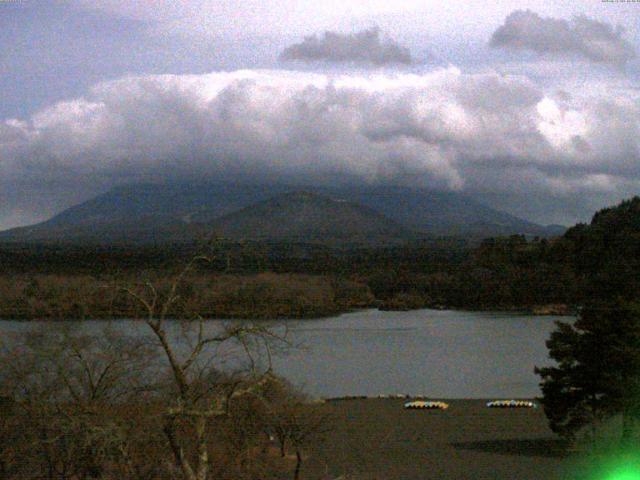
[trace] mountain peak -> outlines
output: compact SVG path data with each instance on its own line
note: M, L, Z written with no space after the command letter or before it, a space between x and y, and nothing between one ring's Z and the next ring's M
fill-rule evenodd
M259 203L252 205L214 221L213 228L224 236L234 239L248 239L270 241L289 241L321 243L395 243L411 238L412 234L409 230L392 220L367 207L346 201L337 200L319 193L302 190L285 193Z

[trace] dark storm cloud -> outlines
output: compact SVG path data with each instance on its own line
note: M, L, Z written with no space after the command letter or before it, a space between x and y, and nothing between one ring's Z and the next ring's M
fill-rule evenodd
M292 45L285 49L279 57L283 60L297 60L309 62L321 61L332 62L349 62L366 63L374 65L407 64L414 63L409 49L400 45L391 39L383 36L379 28L374 27L366 30L350 34L344 34L327 31L321 37L313 36L308 36L300 43Z
M531 10L518 10L511 13L504 22L493 34L490 41L491 47L499 47L531 50L541 54L560 56L570 55L582 57L590 61L618 66L623 66L636 55L632 45L623 37L624 29L581 15L575 17L570 21L548 17L542 17Z

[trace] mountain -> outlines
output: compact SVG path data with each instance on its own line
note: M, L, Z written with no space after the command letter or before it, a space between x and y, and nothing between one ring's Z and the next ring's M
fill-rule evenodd
M232 238L246 238L322 242L328 239L344 242L390 241L425 236L453 235L478 238L503 235L520 234L548 236L562 233L493 209L457 193L433 191L415 188L394 187L294 187L283 185L221 185L209 183L188 184L138 184L121 186L62 212L49 220L35 225L0 232L0 241L42 242L47 241L120 243L125 242L151 242L184 241L205 236L215 229Z
M547 228L486 206L464 195L456 193L395 186L385 186L381 187L359 187L348 189L317 189L369 207L413 230L427 232L431 235L448 236L452 235L478 237L501 236L515 234L523 234L533 236L554 236L563 233L565 229L560 230Z
M59 241L68 242L99 242L110 243L183 241L207 234L206 222L289 190L286 186L253 186L215 185L204 183L187 184L133 184L117 187L92 199L71 207L48 220L31 226L16 228L0 233L0 240L35 242Z
M276 241L291 241L321 243L392 243L409 239L416 236L398 223L369 208L343 200L305 191L298 191L280 195L266 201L245 208L217 219L212 224L213 230L225 237L237 240L248 238L255 240Z

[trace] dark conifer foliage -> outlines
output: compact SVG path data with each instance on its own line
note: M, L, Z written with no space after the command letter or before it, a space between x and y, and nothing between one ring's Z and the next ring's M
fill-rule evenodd
M552 429L559 434L571 437L583 427L596 424L605 417L620 413L624 415L624 426L629 427L640 413L640 310L637 304L597 301L583 308L577 321L573 324L560 322L547 343L551 357L557 362L557 366L535 369L542 379L543 404ZM623 434L628 437L634 432L626 427Z
M615 207L603 210L595 214L590 225L579 225L569 230L562 240L571 252L576 276L581 282L583 307L575 324L559 323L547 344L551 356L558 366L535 369L542 378L543 402L552 430L570 437L588 424L594 426L596 422L606 416L621 414L623 418L622 439L627 440L634 435L634 424L640 415L640 199L636 197Z

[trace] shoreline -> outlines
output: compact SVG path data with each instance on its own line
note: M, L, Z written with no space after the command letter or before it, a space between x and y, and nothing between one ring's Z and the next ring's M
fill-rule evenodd
M458 402L484 402L498 400L514 400L518 401L522 400L535 401L539 401L539 397L492 397L488 396L484 397L441 397L430 395L391 394L387 395L368 396L364 395L352 395L333 397L325 397L317 399L330 403L334 402L357 401L370 401L413 400L445 401Z
M474 313L501 314L548 317L548 316L571 317L576 316L576 308L567 306L557 309L546 306L505 308L497 307L478 308L446 306L439 305L408 309L388 309L373 305L369 307L348 309L329 312L325 314L311 313L307 315L287 316L275 318L264 315L256 315L252 316L230 314L222 316L205 314L201 316L207 321L271 321L275 322L301 320L320 320L371 310L382 312L412 312L424 310L468 312ZM33 321L62 322L103 321L137 320L131 316L124 315L118 316L105 314L87 315L81 318L77 317L59 317L54 315L42 316L17 315L7 312L0 311L0 321L29 322ZM176 318L171 320L180 320Z

